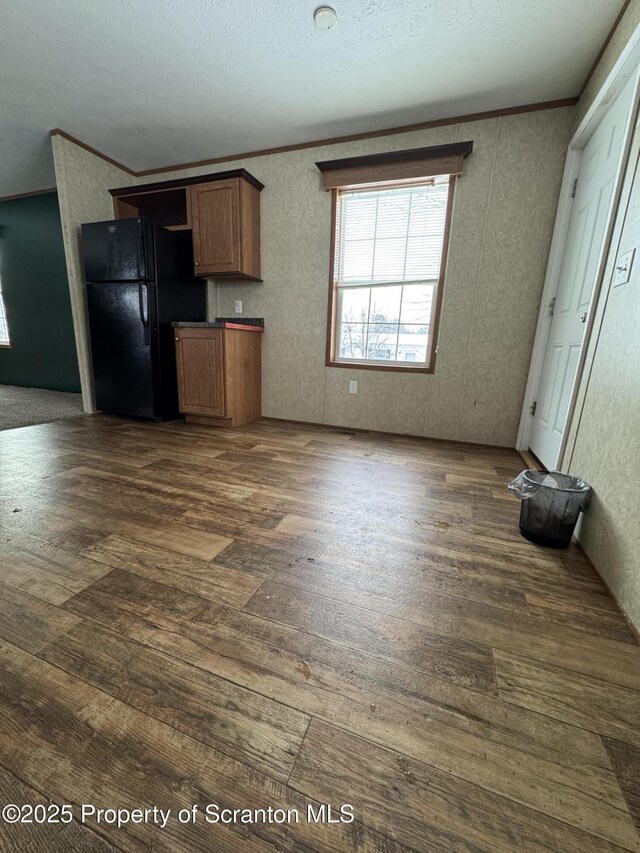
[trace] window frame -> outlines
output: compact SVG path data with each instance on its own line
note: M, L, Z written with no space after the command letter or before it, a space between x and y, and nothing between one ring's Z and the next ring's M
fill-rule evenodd
M335 277L337 237L337 213L340 188L336 187L331 189L331 227L328 306L325 366L352 369L431 374L435 372L438 339L443 299L443 295L451 227L454 195L457 175L450 175L447 198L447 204L440 267L435 289L434 311L429 334L427 363L419 362L412 366L397 362L390 364L372 361L357 361L337 360L336 355L336 338L338 323L339 290ZM363 190L386 189L395 189L409 184L416 185L422 183L414 178L410 181L391 181L378 184L362 185L357 188ZM384 282L372 283L371 287L384 286ZM352 188L344 187L344 191L349 192ZM405 282L410 284L419 282Z
M2 288L2 284L0 280L0 308L2 308L2 314L7 331L7 341L0 339L0 348L4 348L8 349L12 348L11 333L9 328L7 307Z

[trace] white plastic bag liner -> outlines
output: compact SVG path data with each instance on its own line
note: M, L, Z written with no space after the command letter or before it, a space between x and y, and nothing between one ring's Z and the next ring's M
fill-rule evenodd
M529 499L538 493L541 488L554 490L574 495L577 499L583 509L591 491L591 486L579 477L563 474L559 472L542 472L532 469L522 471L507 487L522 500ZM584 500L579 500L580 495Z

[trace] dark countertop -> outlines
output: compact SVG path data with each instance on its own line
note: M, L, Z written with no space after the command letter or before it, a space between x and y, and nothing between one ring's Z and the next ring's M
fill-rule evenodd
M248 318L237 316L235 317L219 317L212 321L203 322L189 321L180 321L171 323L175 327L200 328L230 328L254 330L258 330L262 331L264 328L264 318Z

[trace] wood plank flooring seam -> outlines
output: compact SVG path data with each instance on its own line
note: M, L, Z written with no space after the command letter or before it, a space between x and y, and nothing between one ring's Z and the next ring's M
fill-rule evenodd
M274 572L273 577L265 576L265 580L271 580L294 589L303 589L308 591L312 594L322 595L322 593L311 590L294 582L298 579L290 576L283 572ZM429 586L427 582L419 588L426 593L433 592L436 594L447 595L454 599L460 599L471 604L478 599L471 598L472 592L465 594L457 592L448 592L444 593L434 590ZM224 565L224 550L209 562ZM338 603L350 604L342 599L337 599L325 596ZM420 623L416 622L407 616L404 620L416 625L420 625ZM384 611L375 611L368 608L360 608L376 613L381 613Z
M179 732L166 723L155 718L129 705L116 698L114 702L121 705L125 705L132 713L137 718L148 718L152 723L161 728L170 729L181 739L183 747L185 741L211 751L234 763L237 767L241 767L245 769L249 777L255 774L261 777L263 782L267 782L274 791L283 790L298 794L300 793L296 790L289 787L284 781L276 779L263 771L250 766L235 758L231 758L221 751L210 745L203 744L193 737L183 732ZM356 835L368 831L373 833L383 841L383 847L375 846L375 853L379 851L401 851L401 853L415 853L409 848L395 841L389 836L377 830L372 830L358 820L356 814L354 831ZM322 846L316 848L303 845L300 847L294 844L293 846L286 846L281 849L286 850L295 851L299 850L320 851L326 849ZM57 670L67 677L69 675L65 671L27 652L17 649L17 651L37 659L39 663ZM226 802L226 792L220 795L219 801L222 806L231 807L238 805L244 805L243 803L237 804L233 802ZM238 832L240 837L244 836L249 837L247 829L242 826L238 827L234 825L233 830ZM66 798L66 802L79 805L87 799L76 799L72 796ZM303 795L304 799L311 803L317 808L321 803L314 798ZM113 698L108 694L93 685L90 685L90 690L96 692L101 693L111 699ZM178 850L182 850L186 853L191 853L193 848L187 847L179 847ZM24 781L28 786L35 789L36 787L32 781ZM241 850L245 848L233 846L233 850ZM326 848L337 851L337 847ZM367 849L374 853L373 848L367 847ZM110 807L110 803L106 803L106 807ZM301 823L305 823L303 815ZM220 850L222 852L222 848L211 848ZM388 840L388 847L384 844ZM252 847L247 849L253 850L256 848ZM267 849L272 850L271 845ZM163 845L161 849L167 849ZM228 848L224 848L225 853ZM339 850L346 849L341 847ZM417 853L421 851L414 851Z
M126 853L126 849L120 846L112 840L105 837L95 830L89 825L80 823L74 814L73 823L80 828L97 837L106 846L120 853ZM10 773L25 785L38 793L42 796L43 802L52 802L51 798L35 784L24 779L16 769L7 767L5 763L0 760L0 766ZM62 805L62 803L57 803L57 805Z
M100 565L109 565L112 572L115 568L133 575L145 577L147 576L132 568L123 568L120 566L114 566L110 564L106 564L94 557L85 550L82 552L82 556ZM225 605L240 610L262 585L265 580L269 580L267 576L263 576L260 582L252 592L248 593L245 601L240 605L235 605L225 600ZM212 565L219 566L220 564L214 564L214 558L208 560L195 556L188 558L201 563L203 567ZM168 556L185 556L166 548L164 548L160 545L154 545L153 548L166 552ZM253 577L257 578L261 576L256 573ZM110 535L103 538L109 539ZM139 544L148 544L142 542Z
M306 739L312 722L316 718L312 715L309 715L309 719L305 733L301 741L296 755L294 759L288 776L286 782L287 785L290 786L290 781L292 776L299 756L303 746Z
M313 716L309 724L308 732L315 718L323 724L337 729L350 736L359 738L396 755L399 761L411 762L447 775L461 782L492 794L499 799L503 799L537 813L545 817L549 817L571 829L580 829L577 825L555 815L551 815L530 803L525 803L514 797L499 793L491 789L470 781L463 776L441 768L437 768L425 762L378 741L373 740L365 734L356 735L336 722L328 723ZM626 807L626 815L632 818L626 798L619 782L616 782L620 788L621 797ZM304 746L304 740L291 772L290 778L295 775L296 766ZM593 838L602 838L603 842L607 840L587 830L581 830ZM304 796L310 796L305 792L296 786L294 781L292 787ZM638 837L638 850L640 850L640 832L636 830ZM624 847L625 850L633 851L637 848ZM611 775L615 777L613 770Z
M521 655L494 649L494 662L496 666L496 678L498 686L498 697L503 701L520 708L525 708L553 720L560 720L581 730L590 732L599 737L604 742L604 738L613 738L636 747L640 747L640 721L633 732L637 735L634 740L616 728L615 735L610 725L608 733L603 730L606 726L599 722L598 717L594 717L591 725L586 723L580 724L566 718L570 715L566 710L563 716L553 715L549 709L545 710L539 706L543 703L537 702L535 709L511 696L509 689L505 686L500 686L508 679L499 662L495 658L495 652L505 655L513 660L520 661L532 669L536 662ZM591 676L586 682L586 689L583 688L583 701L588 693L601 687L603 691L614 691L618 693L632 693L637 695L637 714L640 719L640 690L610 684L604 680ZM564 682L565 697L563 701L568 702L567 689L567 680L570 675L575 676L579 675L561 667L544 664L542 668L543 672L551 673Z
M397 666L412 672L420 673L424 671L414 667L396 662L391 663L388 659L372 653L369 653L361 649L336 640L325 637L312 631L299 629L303 633L311 637L324 640L346 650L357 652L389 665ZM287 623L264 615L260 615L263 619L281 627L292 627ZM432 632L428 632L436 639L449 639L444 635L439 635ZM486 649L490 654L490 647L484 644L475 644ZM246 605L242 608L242 612L252 615L257 615L245 609ZM381 615L373 611L368 611L377 615ZM407 624L412 625L415 623L408 623Z
M174 657L167 652L162 651L156 647L136 638L125 635L107 627L98 622L95 623L100 626L117 637L121 637L131 643L158 653L163 654L170 658ZM200 666L196 663L179 658L175 659L196 670L198 670L207 675L214 675L221 680L235 687L242 687L242 685L230 678L210 671ZM291 704L281 700L274 699L273 696L266 692L251 688L244 688L258 695L270 700L291 710L305 714L310 717L314 716L308 712L302 711L297 705ZM55 639L44 644L44 646L35 653L28 652L41 661L43 659L39 657L41 651L56 640ZM91 623L97 621L89 616L77 617L84 622ZM330 695L331 691L327 688L317 688ZM223 653L217 652L221 657L225 657ZM112 698L111 695L101 690L104 693ZM56 667L63 672L66 670ZM71 611L67 611L71 614L76 615ZM88 685L89 683L80 678Z
M222 744L215 746L193 735L184 732L165 720L161 719L146 711L118 697L80 675L73 675L81 682L104 695L121 703L141 714L163 724L176 731L207 747L212 748L243 764L251 770L257 769L239 757L226 752ZM186 667L201 672L204 676L211 677L243 691L249 692L266 700L291 711L309 718L305 730L305 737L310 724L312 715L291 704L279 700L265 693L245 687L229 678L212 672L187 661L175 658L177 662ZM146 649L155 654L172 659L171 655L136 639L126 636L101 625L102 629L129 644ZM47 647L55 645L57 637L35 653L24 652L54 668L69 677L69 672L62 667L44 657ZM91 623L91 618L83 617L84 622ZM300 743L299 750L304 740L304 735Z
M182 662L186 665L193 669L201 670L203 674L211 675L212 671L199 666L198 663L181 658L177 658L168 651L155 647L140 639L119 633L119 632L109 627L101 625L101 628L117 637L121 637L125 640L133 645L139 646L162 655L170 659L173 658ZM281 699L275 699L270 693L254 688L248 687L247 689L256 694L273 701L294 711L305 713L308 716L318 719L323 719L311 713L300 708L299 705L293 704ZM236 681L232 678L215 673L216 678L235 686L243 686L240 682ZM463 685L456 685L457 690L469 693L469 701L472 702L476 694ZM576 731L587 731L584 727L568 722L564 721L563 725ZM356 654L375 660L384 664L386 661L361 651L357 650ZM557 719L548 715L545 715L537 711L528 711L528 713L541 717L545 716L548 719L556 723ZM86 622L90 622L94 621L91 616L82 615L81 619ZM316 687L318 689L331 695L330 689L323 687ZM323 638L323 642L330 646L339 645ZM371 742L376 743L381 746L386 746L385 742L375 740L371 739ZM473 716L461 711L459 713L463 716L467 716L473 720ZM431 699L430 702L436 705L439 704L435 699ZM598 733L589 732L600 740ZM223 653L217 652L218 655L225 657ZM35 656L40 658L40 651ZM127 574L126 570L118 570ZM315 638L315 634L310 636ZM447 685L444 681L442 685ZM488 697L497 699L498 697ZM277 625L282 623L273 623ZM352 651L347 648L346 651ZM54 639L53 643L57 642ZM481 696L484 694L477 694ZM360 734L358 736L365 736ZM252 616L252 614L247 615Z
M426 633L438 638L454 642L459 636L453 633L446 633L430 628L422 623L413 621L404 617L390 614L380 610L376 610L336 598L329 592L316 591L310 592L287 584L285 580L278 579L275 583L284 586L289 586L293 590L320 598L332 604L355 609L377 617L385 616L394 620L418 627ZM496 644L492 645L483 641L462 640L487 649L490 653L493 662L493 649L501 649L500 645ZM281 621L276 618L260 613L261 617L267 619L275 624L288 626L289 623ZM324 637L329 641L344 648L354 649L353 647L329 638ZM259 591L258 589L241 610L247 613L253 613L247 607L251 600ZM304 631L313 636L319 637L322 636L312 631ZM493 665L495 674L495 661ZM269 577L264 579L269 582ZM264 582L260 587L264 586ZM377 657L374 653L373 657Z
M608 736L604 734L596 728L585 725L580 725L563 720L560 721L581 731L587 732L596 736L602 740ZM508 699L504 694L504 691L498 690L498 697L502 702L506 702L520 708L527 708L512 700ZM536 711L534 712L551 720L556 720L561 719L543 711ZM625 740L624 735L618 735L615 739L632 746L634 745L631 741Z

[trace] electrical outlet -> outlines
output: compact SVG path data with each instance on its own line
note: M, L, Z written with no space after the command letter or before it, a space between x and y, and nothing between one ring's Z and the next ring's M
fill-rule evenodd
M238 314L242 314L243 310L243 305L242 300L236 300L235 303L235 313Z
M358 381L356 380L352 380L350 381L349 382L349 394L357 394L358 392Z
M613 285L618 286L628 283L630 278L632 265L634 260L635 248L631 250L631 251L619 256L616 262Z

